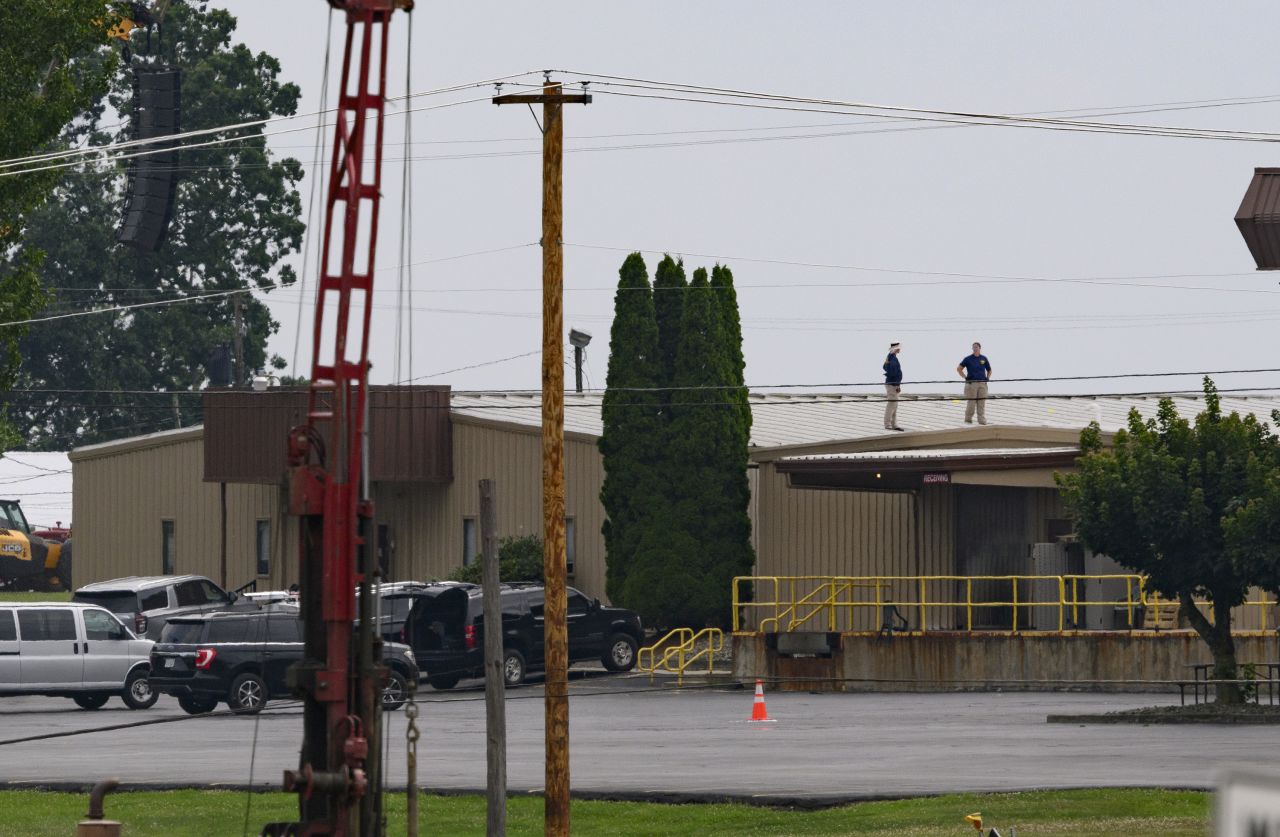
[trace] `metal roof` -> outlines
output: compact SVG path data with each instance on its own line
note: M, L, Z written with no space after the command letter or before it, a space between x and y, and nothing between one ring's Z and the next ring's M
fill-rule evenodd
M909 433L899 433L883 429L884 395L874 394L824 393L815 394L753 393L749 396L753 417L750 445L756 451L870 439L878 444L893 439L908 443L900 446L926 449L937 445L929 433L963 430L964 399L957 394L902 394L897 418ZM1078 431L1095 420L1105 433L1124 428L1132 408L1146 418L1155 416L1161 396L1090 396L1022 395L1002 397L995 392L985 407L990 428L1039 428ZM451 415L456 418L536 428L541 426L541 396L538 392L510 393L454 392L451 397ZM601 392L565 395L565 431L597 438L602 433ZM132 447L198 438L203 429L198 426L90 446L72 451L71 461L122 452ZM1271 412L1280 408L1280 395L1243 395L1221 398L1222 411L1253 415L1271 424ZM1203 410L1203 398L1174 394L1173 401L1180 414L1190 419ZM1058 438L1040 439L1041 445L1060 443Z
M802 455L783 457L780 462L808 462L831 461L851 462L920 461L956 459L1002 459L1018 457L1036 457L1079 454L1078 447L1018 447L1014 448L945 448L855 452L834 454Z
M750 397L753 415L751 446L758 449L873 438L891 438L903 435L883 429L884 395L872 394L805 394L753 393ZM1002 398L995 392L985 407L989 425L1080 430L1094 420L1108 433L1125 427L1130 409L1137 409L1143 417L1154 417L1161 396L1022 396ZM516 394L454 393L451 401L453 415L539 427L541 396L537 393ZM937 431L963 429L964 400L958 394L903 394L899 403L898 420L908 431ZM567 394L565 400L565 431L598 436L602 430L599 393ZM1272 410L1280 408L1280 397L1267 395L1223 397L1220 403L1224 412L1250 413L1270 423ZM1203 410L1203 397L1171 396L1180 414L1189 418Z

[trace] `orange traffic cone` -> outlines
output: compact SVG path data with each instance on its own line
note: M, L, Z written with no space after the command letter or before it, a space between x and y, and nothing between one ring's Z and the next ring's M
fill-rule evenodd
M757 678L752 713L748 723L769 723L776 722L776 719L772 719L768 717L766 707L762 680Z

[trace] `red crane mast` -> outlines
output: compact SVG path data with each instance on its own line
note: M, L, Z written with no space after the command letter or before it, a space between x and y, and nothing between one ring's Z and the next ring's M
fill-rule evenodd
M301 517L300 581L305 647L304 661L291 672L293 687L304 701L304 738L298 770L285 772L285 788L299 793L299 822L268 825L263 835L372 835L380 830L378 793L368 793L371 769L376 774L376 747L370 752L370 739L377 740L381 671L369 622L363 623L357 639L353 635L356 585L372 581L373 562L365 534L372 517L372 502L361 496L371 306L379 213L389 19L396 9L411 10L414 0L328 0L332 7L345 13L347 25L323 228L323 249L314 320L313 350L306 423L293 428L288 435L288 485L290 513ZM371 619L371 607L361 609L362 618Z

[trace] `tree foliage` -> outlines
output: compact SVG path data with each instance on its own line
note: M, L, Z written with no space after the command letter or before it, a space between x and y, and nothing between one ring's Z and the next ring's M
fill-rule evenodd
M107 29L118 19L107 0L13 0L0 5L0 134L0 159L20 158L55 150L68 125L87 112L106 91L116 56L107 46ZM19 322L32 318L47 301L38 281L44 255L39 248L20 246L30 224L30 215L45 201L66 170L51 168L0 178L0 322ZM0 390L12 387L20 362L19 341L27 328L11 326L0 331ZM7 422L0 422L0 444L9 445L18 439ZM30 168L46 168L35 163Z
M544 556L542 539L534 535L512 536L500 539L498 552L500 582L544 582ZM477 584L483 583L484 555L478 555L473 563L468 566L458 568L449 574L448 580L469 582Z
M1264 489L1279 478L1280 443L1267 426L1250 415L1223 415L1217 389L1205 378L1205 409L1191 422L1179 416L1170 398L1161 400L1155 419L1143 420L1136 410L1130 413L1127 429L1117 432L1109 450L1096 423L1082 432L1079 471L1057 477L1084 544L1148 578L1148 587L1180 603L1180 613L1204 640L1212 653L1217 679L1237 678L1230 609L1243 602L1252 583L1275 584L1274 551L1261 547L1259 536L1271 523L1259 517L1272 501ZM1241 696L1236 688L1224 687L1218 689L1218 701L1237 703ZM1204 597L1211 603L1212 621L1195 605L1194 597Z
M670 391L665 409L651 401L631 409L644 413L648 421L659 418L659 432L649 446L650 455L629 464L643 472L630 475L631 481L656 487L645 496L636 528L639 534L621 585L619 602L636 609L657 626L724 624L730 615L731 578L749 571L755 559L750 545L749 494L747 484L747 431L741 411L745 403L734 395L741 382L741 344L735 303L730 317L717 297L732 276L720 276L720 287L713 288L704 269L695 270L691 283L683 285L683 267L667 256L665 271L671 294L681 297L679 330L664 329L658 318L659 357L674 357L669 378L660 366L659 387ZM674 351L662 341L676 339Z
M605 472L600 498L606 515L603 528L606 550L606 594L619 604L625 600L625 579L639 546L647 516L662 497L658 469L661 459L663 422L659 412L661 399L655 388L660 385L659 346L654 300L643 258L639 253L631 253L621 266L610 338L610 355L602 409L603 431L598 443Z
M114 243L125 184L124 165L76 168L32 219L23 247L48 253L39 271L54 298L49 314L292 283L293 271L281 261L299 248L303 229L297 184L304 174L296 159L271 160L261 128L237 131L233 142L180 152L177 201L168 239L158 253L143 253ZM197 422L207 359L214 346L233 341L234 296L224 295L203 301L95 315L37 325L23 341L22 384L31 389L84 390L93 394L76 397L31 395L15 401L14 420L33 447L57 449ZM134 61L175 65L183 70L182 127L192 130L295 113L300 93L295 85L280 82L278 60L233 42L236 19L201 2L170 6L161 38L133 32ZM282 359L266 357L266 340L278 327L264 304L243 293L245 369L283 368ZM113 130L99 121L104 99L96 101L87 128L63 139L100 144L127 137L127 123ZM130 73L116 73L105 101L127 121L133 111ZM139 391L191 391L193 395L177 398L128 394Z
M674 259L669 255L665 255L655 270L653 289L655 313L657 323L659 363L658 376L663 386L670 386L675 377L676 356L679 345L683 318L683 307L688 286L683 263ZM663 394L664 403L670 403L670 394Z

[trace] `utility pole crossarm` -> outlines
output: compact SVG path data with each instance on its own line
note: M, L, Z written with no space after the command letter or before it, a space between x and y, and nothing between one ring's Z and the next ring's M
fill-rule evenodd
M508 94L496 96L492 100L495 105L518 104L590 104L592 100L592 94L547 94Z

